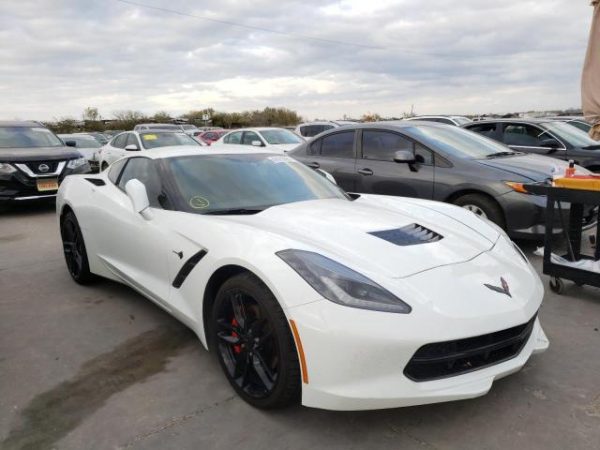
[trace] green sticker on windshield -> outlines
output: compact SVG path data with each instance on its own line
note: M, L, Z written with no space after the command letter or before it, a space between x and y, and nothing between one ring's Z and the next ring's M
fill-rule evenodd
M199 196L193 196L189 201L190 206L195 209L203 209L207 208L210 204L208 200L203 197Z

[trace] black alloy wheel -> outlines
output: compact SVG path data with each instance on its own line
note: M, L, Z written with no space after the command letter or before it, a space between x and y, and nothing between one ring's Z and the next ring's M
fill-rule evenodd
M300 370L295 345L284 314L277 301L263 283L250 274L240 274L228 280L218 292L212 314L212 342L222 367L231 385L242 398L253 406L266 409L285 406L297 400L300 389Z
M64 216L61 222L61 234L63 245L63 249L68 270L73 280L80 284L86 284L92 281L95 277L90 271L84 240L77 220L73 212L69 211Z

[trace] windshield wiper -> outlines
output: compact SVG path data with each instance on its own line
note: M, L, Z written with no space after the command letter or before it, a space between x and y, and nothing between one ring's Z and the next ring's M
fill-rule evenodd
M256 214L260 212L264 211L265 208L231 208L227 209L220 209L209 211L202 213L204 215L249 215Z
M600 144L594 144L596 145L591 145L583 147L582 148L582 149L587 150L600 150Z
M520 154L519 152L505 151L503 152L499 152L490 154L485 157L488 158L493 158L507 156L511 156Z

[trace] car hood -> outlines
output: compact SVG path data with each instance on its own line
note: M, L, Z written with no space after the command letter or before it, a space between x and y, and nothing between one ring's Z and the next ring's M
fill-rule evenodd
M530 155L511 156L492 159L477 160L480 164L505 171L515 175L518 175L532 181L543 181L552 176L553 170L557 169L559 173L563 173L568 166L568 162L545 156L528 154ZM578 171L587 171L582 168L578 168ZM509 181L523 181L521 180L506 180Z
M81 157L81 154L76 150L71 147L40 147L38 148L0 148L0 162L21 162L45 160L45 161L75 159Z
M467 225L452 216L452 212L440 212L413 202L398 200L387 204L377 201L376 195L351 202L337 199L306 201L271 207L258 214L246 216L221 216L223 220L252 226L258 231L274 233L287 240L288 247L314 251L329 257L366 275L372 273L376 277L402 278L436 267L467 261L492 248L499 234L483 221L475 219ZM411 245L399 245L373 233L408 227L415 224L437 233L442 238ZM465 212L459 211L457 218ZM476 227L481 227L481 233Z

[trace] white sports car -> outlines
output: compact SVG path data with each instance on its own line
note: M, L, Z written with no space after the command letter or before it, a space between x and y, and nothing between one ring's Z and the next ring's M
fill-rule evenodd
M101 174L68 176L59 189L57 207L67 266L75 282L86 284L98 275L129 285L194 330L204 346L216 354L228 380L242 398L256 407L271 408L298 401L307 406L336 410L379 409L471 398L487 393L494 380L519 370L532 354L545 350L549 344L536 316L544 295L541 281L527 259L498 227L457 206L423 200L369 195L349 195L322 176L289 157L247 148L216 146L204 148L163 148L137 153L117 161Z

